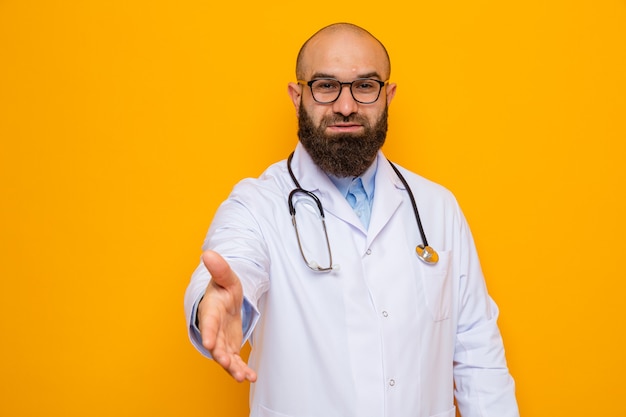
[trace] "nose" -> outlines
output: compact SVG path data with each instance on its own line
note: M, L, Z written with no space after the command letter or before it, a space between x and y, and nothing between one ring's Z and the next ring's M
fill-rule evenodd
M356 112L358 108L358 103L354 99L350 90L351 86L348 84L342 86L340 94L336 101L332 103L334 112L341 114L344 116L348 116Z

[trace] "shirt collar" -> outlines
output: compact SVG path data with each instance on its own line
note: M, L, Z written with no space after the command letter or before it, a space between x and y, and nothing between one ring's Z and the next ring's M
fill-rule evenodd
M362 181L368 200L371 203L374 194L375 182L375 178L377 170L377 166L378 158L375 158L374 162L370 166L360 177ZM346 198L350 184L358 177L347 176L349 177L337 177L331 174L327 174L330 179L335 185L342 195Z

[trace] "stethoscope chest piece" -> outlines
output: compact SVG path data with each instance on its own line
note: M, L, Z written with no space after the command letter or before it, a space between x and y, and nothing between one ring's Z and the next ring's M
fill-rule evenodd
M437 263L439 259L438 253L431 247L429 246L417 245L416 250L419 259L423 262L427 264L433 265Z

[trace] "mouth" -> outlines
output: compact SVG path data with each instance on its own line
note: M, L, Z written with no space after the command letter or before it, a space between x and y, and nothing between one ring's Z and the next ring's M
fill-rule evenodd
M348 133L359 132L363 129L363 125L356 123L335 123L335 124L328 125L326 129L328 133Z

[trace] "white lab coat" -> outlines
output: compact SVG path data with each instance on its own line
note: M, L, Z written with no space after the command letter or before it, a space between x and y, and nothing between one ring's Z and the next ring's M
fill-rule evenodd
M429 244L438 251L441 260L432 267L419 261L414 248L421 240L408 194L380 151L369 231L365 229L345 199L299 143L292 162L293 172L303 188L314 192L323 203L333 259L340 268L326 273L311 271L302 260L288 208L288 196L294 185L287 172L286 160L273 165L258 179L247 179L238 184L216 214L204 244L225 256L242 281L246 298L255 308L250 332L252 348L249 363L258 373L258 381L250 386L251 417L455 417L453 392L463 417L518 417L513 381L507 369L501 337L496 322L499 311L488 294L471 234L453 195L442 187L401 168L414 194ZM327 261L321 225L312 221L311 210L300 194L293 198L298 208L298 226L306 255L322 264ZM194 273L186 295L186 311L192 341L202 353L207 354L191 329L193 305L201 298L210 276L201 264Z

